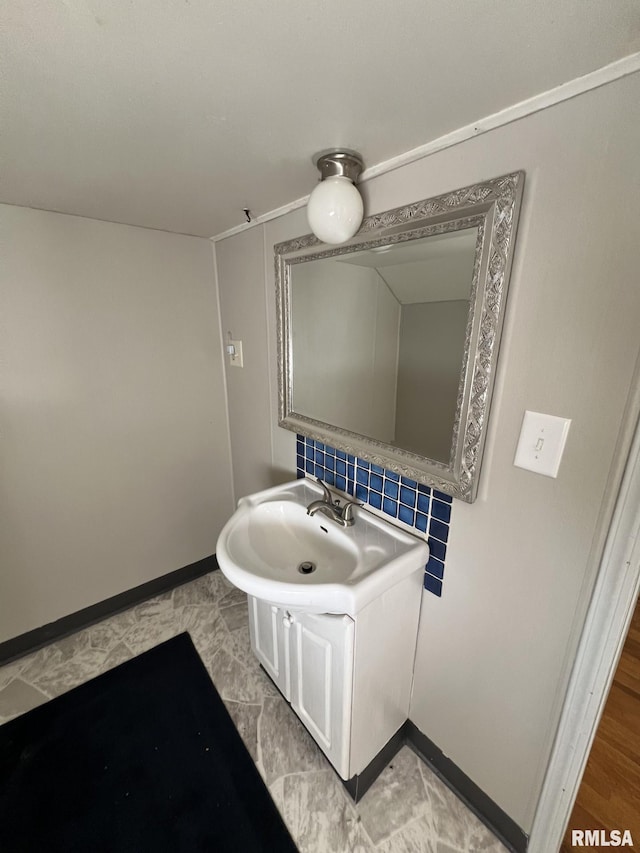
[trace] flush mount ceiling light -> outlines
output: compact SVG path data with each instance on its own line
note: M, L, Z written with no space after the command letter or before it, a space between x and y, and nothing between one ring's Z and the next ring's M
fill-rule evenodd
M354 184L364 167L361 155L355 151L347 149L329 149L315 155L312 160L321 173L321 181L311 193L307 207L307 218L312 231L319 240L329 244L337 244L348 241L357 231L363 219L363 200Z

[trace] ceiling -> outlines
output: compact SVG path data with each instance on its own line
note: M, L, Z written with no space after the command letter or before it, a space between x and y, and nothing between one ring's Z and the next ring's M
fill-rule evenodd
M42 0L3 0L0 49L4 81L0 151L0 201L194 235L213 236L244 222L243 206L258 216L308 194L318 176L310 157L321 149L342 145L361 151L367 168L627 55L640 48L640 7L637 0L346 0Z

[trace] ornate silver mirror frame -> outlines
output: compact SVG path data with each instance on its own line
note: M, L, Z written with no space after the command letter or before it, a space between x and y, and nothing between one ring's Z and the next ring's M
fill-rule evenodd
M367 217L356 236L346 244L328 249L311 234L274 246L277 305L279 419L280 426L325 443L468 502L472 502L476 496L495 374L525 172L516 172L432 198ZM472 227L478 229L468 316L449 461L444 463L303 415L293 410L293 365L291 293L292 273L295 265Z

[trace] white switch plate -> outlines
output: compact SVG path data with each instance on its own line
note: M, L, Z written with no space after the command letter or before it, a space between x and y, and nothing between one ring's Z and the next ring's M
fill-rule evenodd
M229 347L233 347L233 351L229 355L229 360L230 366L243 368L243 354L242 341L238 340L230 340L228 343Z
M513 465L524 468L556 479L571 422L572 420L529 411L525 411L520 437Z

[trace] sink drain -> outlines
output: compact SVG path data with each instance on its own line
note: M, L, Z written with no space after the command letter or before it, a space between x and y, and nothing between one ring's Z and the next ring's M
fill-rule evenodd
M298 568L298 572L305 575L309 574L315 571L316 567L314 563L310 561L304 561L299 564Z

